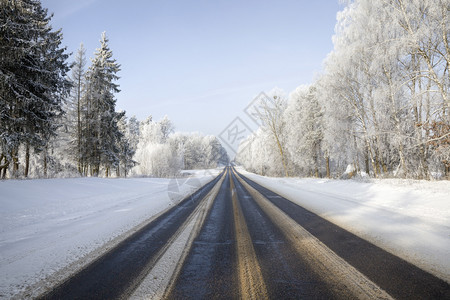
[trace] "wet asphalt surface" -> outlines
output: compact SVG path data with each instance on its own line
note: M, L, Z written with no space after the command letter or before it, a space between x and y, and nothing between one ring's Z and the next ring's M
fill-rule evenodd
M261 209L251 196L233 175L234 181L245 219L261 269L270 299L332 299L336 297L330 289L312 269L307 264L285 237L281 231L269 218Z
M247 178L241 177L248 183L260 192L267 196L269 200L299 224L341 257L396 299L450 299L450 285L444 281L430 274L394 255L341 228L309 211L299 206L271 191L261 186Z
M175 285L168 298L173 299L232 299L238 297L238 279L235 271L237 267L236 257L234 224L230 190L229 174L227 174L210 211L207 216L198 236L194 241L189 253L176 281Z
M345 260L396 299L450 299L450 286L442 280L366 241L246 178L242 177L249 184L263 194L275 205ZM233 219L229 182L227 177L200 234L195 241L170 297L181 299L210 299L214 298L227 299L238 298L238 276L236 271L235 242L233 235ZM238 196L269 295L270 299L334 299L338 298L315 270L311 269L303 260L277 227L261 209L240 183L233 176Z
M306 263L279 229L262 210L231 172L227 172L226 177L198 235L194 241L167 298L172 299L239 299L239 281L234 222L229 176L232 176L240 204L267 289L268 295L271 299L334 299L338 298L317 272ZM107 299L126 298L150 269L154 261L155 254L162 248L195 208L200 200L213 186L219 180L220 176L196 194L192 199L186 199L148 225L66 282L43 297L43 299ZM263 194L274 204L328 247L396 299L450 299L450 287L447 283L401 259L327 221L299 206L246 178L242 177L249 184Z
M236 242L234 232L232 202L229 180L229 172L223 183L219 193L199 235L195 241L176 281L175 285L168 298L173 299L239 299L239 280L237 272L236 249ZM261 210L248 193L233 175L233 179L246 222L268 291L270 298L275 299L332 299L333 295L327 286L305 264L280 231Z
M200 201L212 188L221 176L219 176L198 191L169 210L111 250L88 266L48 293L40 297L40 299L116 299L131 293L136 286L149 270L154 262L154 257L167 242L193 211Z

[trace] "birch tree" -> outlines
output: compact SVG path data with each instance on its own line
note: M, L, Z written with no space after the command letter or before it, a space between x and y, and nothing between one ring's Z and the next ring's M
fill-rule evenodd
M285 125L285 121L283 117L284 110L286 109L287 101L282 90L274 89L268 93L268 97L261 98L260 102L258 104L257 114L264 128L270 132L278 151L282 164L285 176L289 176L288 161L286 150L284 133Z

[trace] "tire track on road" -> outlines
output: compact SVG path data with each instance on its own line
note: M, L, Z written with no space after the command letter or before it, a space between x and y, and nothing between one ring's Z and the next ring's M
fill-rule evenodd
M234 220L231 199L229 173L227 171L226 176L212 207L208 214L199 234L194 241L192 246L172 289L166 299L234 299L239 296L238 281L237 275L235 271L237 268L235 243Z
M335 294L342 298L347 298L349 290L357 299L393 299L390 295L383 290L327 247L321 242L283 212L260 193L246 182L240 178L238 174L232 170L239 181L247 190L262 209L269 217L282 231L288 240L293 244L300 255L305 258L312 268L328 283Z
M250 235L248 231L247 225L240 206L237 194L232 177L230 177L230 185L233 207L233 211L236 236L236 245L238 261L238 271L240 287L240 297L243 299L268 299L268 295L267 290L255 252Z
M128 296L138 282L144 278L158 258L158 253L167 246L168 241L172 240L174 235L197 207L200 202L211 190L225 173L221 174L175 206L164 213L100 257L81 271L75 274L59 285L42 295L37 299L115 299Z
M340 257L350 264L393 297L397 299L450 299L450 285L445 281L394 255L326 220L285 198L265 187L239 174L241 178L251 186L267 197L270 202L280 209L293 220L304 228L323 243Z
M269 298L274 299L335 299L336 295L316 272L306 263L304 258L299 255L290 241L286 238L281 230L276 226L262 209L258 205L241 183L234 177L234 181L243 215L246 221L248 229L268 292Z
M161 299L167 297L182 266L194 240L198 234L213 203L225 178L224 174L219 181L205 197L194 211L174 235L172 239L161 252L157 255L158 259L152 268L133 293L130 298L133 299Z

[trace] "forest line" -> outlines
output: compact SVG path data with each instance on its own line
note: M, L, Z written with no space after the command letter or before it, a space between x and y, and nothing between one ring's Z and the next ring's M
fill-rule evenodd
M340 177L345 172L347 177L359 172L375 177L392 177L425 179L450 177L450 113L449 109L450 65L450 2L446 0L412 0L384 1L350 0L339 14L333 39L334 49L325 60L323 71L311 85L299 87L287 96L283 90L273 89L260 104L259 117L264 124L242 144L236 160L250 171L265 175L282 176Z
M88 176L155 176L159 177L176 176L181 169L204 168L214 168L219 164L227 164L228 158L227 153L216 137L197 134L174 134L174 124L166 117L159 121L154 121L151 116L140 122L134 117L128 118L124 111L116 111L116 94L120 92L119 79L120 65L114 57L105 32L101 34L100 45L96 50L88 68L85 50L82 43L71 63L66 48L62 46L62 30L52 30L51 16L38 0L0 1L0 47L1 51L0 72L0 178L34 178Z

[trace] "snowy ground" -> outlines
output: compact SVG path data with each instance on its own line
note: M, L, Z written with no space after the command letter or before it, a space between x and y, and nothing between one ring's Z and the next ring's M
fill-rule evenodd
M186 183L184 179L176 181L167 179L146 178L113 179L91 178L33 180L12 180L0 181L0 298L9 298L18 293L23 293L26 288L34 284L33 290L42 289L65 277L68 273L78 269L121 240L138 226L151 219L217 175L221 169L188 172L194 179Z
M450 181L427 181L387 179L364 182L353 180L335 180L302 178L273 178L265 177L246 172L238 167L238 170L251 179L269 188L283 196L332 222L377 245L384 249L401 257L445 280L450 283Z

